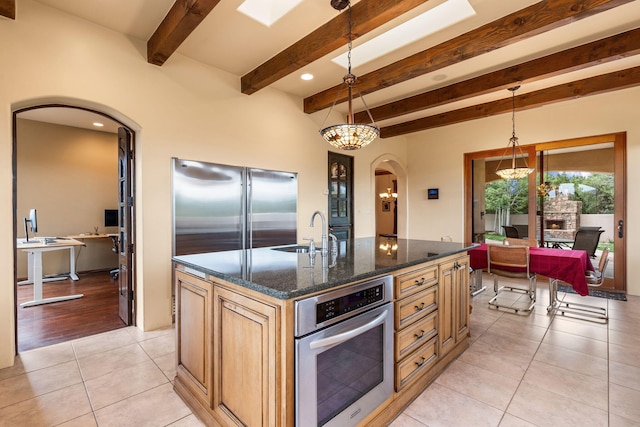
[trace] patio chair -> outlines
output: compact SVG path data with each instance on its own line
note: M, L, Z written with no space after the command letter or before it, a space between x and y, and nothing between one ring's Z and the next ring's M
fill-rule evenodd
M521 245L512 246L506 245L487 245L488 266L487 270L489 274L493 275L494 281L494 290L496 294L489 302L490 307L511 309L517 313L520 311L525 312L529 312L534 308L536 300L536 290L537 278L535 273L531 273L529 267L529 246ZM503 304L499 301L500 295L507 292L528 295L530 302L525 306L519 305L511 299L509 305ZM519 278L525 278L528 282L528 288L521 288L513 285L507 286L498 286L498 277Z
M516 227L503 225L502 227L505 232L505 236L509 238L520 238L519 232L518 231Z
M567 313L583 317L592 318L600 320L608 321L607 309L603 307L567 301L563 301L558 303L557 311L563 314L563 315ZM608 264L609 249L605 248L603 251L596 271L588 271L585 273L587 284L589 288L594 288L602 286L605 279L605 271ZM553 289L557 291L557 279Z
M574 239L574 243L571 250L585 250L591 258L595 258L595 252L599 243L600 235L605 231L600 229L597 230L593 229L579 229L576 233Z

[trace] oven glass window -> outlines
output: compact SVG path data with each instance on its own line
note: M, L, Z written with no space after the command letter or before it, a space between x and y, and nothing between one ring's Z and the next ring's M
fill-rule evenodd
M317 412L318 426L322 426L383 381L383 352L384 348L383 333L383 324L317 355Z

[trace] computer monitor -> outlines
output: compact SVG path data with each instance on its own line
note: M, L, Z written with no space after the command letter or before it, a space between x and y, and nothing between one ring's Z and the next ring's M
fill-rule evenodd
M104 225L105 227L109 227L118 226L118 210L116 209L105 209L104 214Z
M32 233L37 233L38 230L37 225L37 213L36 209L30 209L29 216L28 218L24 218L24 228L25 232L26 242L29 242L29 229L30 227Z

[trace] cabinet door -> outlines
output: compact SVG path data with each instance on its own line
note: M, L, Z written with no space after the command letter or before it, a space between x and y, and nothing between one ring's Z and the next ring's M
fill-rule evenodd
M177 342L176 349L177 366L176 373L184 385L208 408L211 403L211 343L210 336L211 314L211 300L212 284L204 280L177 270L175 274L176 292L176 338Z
M227 289L216 286L214 290L214 322L213 367L215 375L213 411L229 425L260 426L270 426L277 425L276 364L276 350L278 346L276 307L271 306L233 292Z
M468 332L469 316L469 258L466 256L447 262L440 264L439 291L439 326L438 333L440 337L440 356L443 356L451 350L455 345L465 337Z
M456 265L454 260L440 265L439 284L439 299L438 303L439 319L438 330L440 350L439 353L440 357L444 356L450 349L454 347L456 339L454 326L456 317L455 304L454 305L455 295Z
M455 322L456 342L461 341L469 332L469 278L469 257L467 256L456 259L457 267L455 271L456 276L455 285L455 294L456 318Z

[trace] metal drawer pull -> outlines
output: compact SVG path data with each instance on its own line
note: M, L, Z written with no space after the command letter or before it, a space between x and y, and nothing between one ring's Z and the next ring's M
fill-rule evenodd
M415 284L416 286L420 286L424 284L425 282L425 278L421 278L420 280L415 280Z
M424 337L425 333L425 331L424 330L420 330L420 334L415 334L413 335L417 338L415 339L420 339Z
M416 367L420 367L425 363L426 359L424 356L422 358L421 356L421 360L420 362L416 362L414 363L418 366Z
M420 311L424 309L425 308L425 304L423 301L420 306L414 306L416 310L416 311Z

